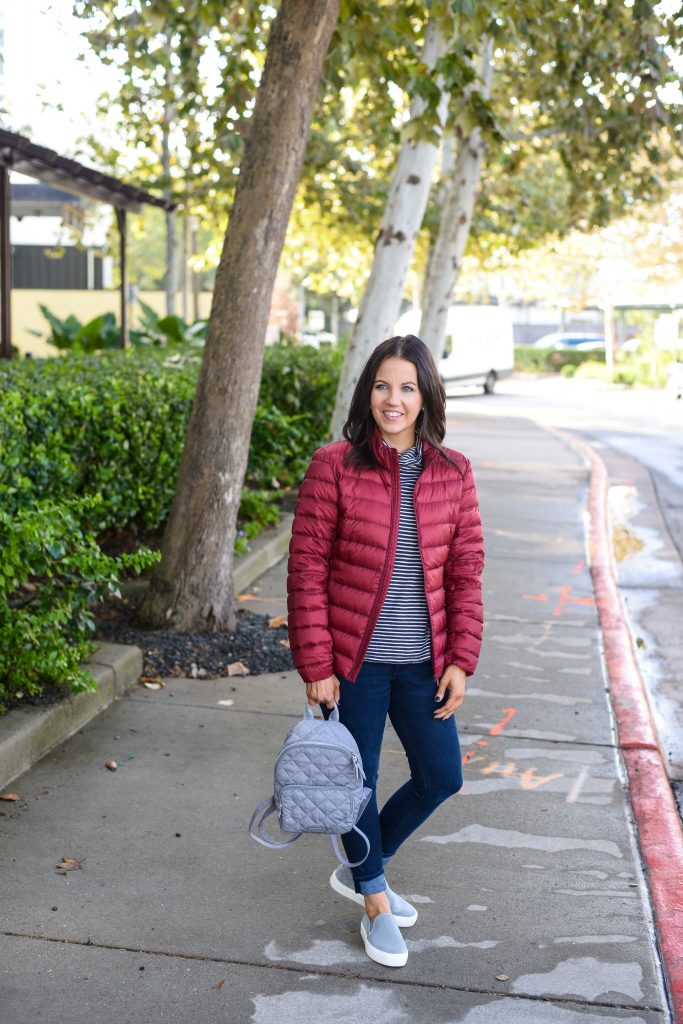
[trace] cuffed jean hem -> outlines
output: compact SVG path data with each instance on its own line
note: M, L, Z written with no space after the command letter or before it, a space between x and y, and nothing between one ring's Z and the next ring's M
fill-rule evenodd
M381 875L369 880L356 883L358 889L362 895L370 895L380 893L386 891L387 885L383 872Z

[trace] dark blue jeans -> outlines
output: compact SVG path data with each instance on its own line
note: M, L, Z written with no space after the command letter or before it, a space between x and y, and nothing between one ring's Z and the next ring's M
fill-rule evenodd
M418 663L395 664L364 661L355 684L340 676L339 719L350 731L358 744L366 777L366 785L373 790L373 795L357 824L370 840L370 854L362 865L352 869L356 891L366 894L385 891L384 867L406 838L422 824L440 804L462 787L461 755L455 716L445 721L432 717L438 706L434 699L438 684L432 672L431 659ZM391 796L379 812L375 792L379 768L380 752L387 714L406 753L410 770L410 779ZM366 847L362 839L354 831L341 836L348 860L357 861L364 855Z

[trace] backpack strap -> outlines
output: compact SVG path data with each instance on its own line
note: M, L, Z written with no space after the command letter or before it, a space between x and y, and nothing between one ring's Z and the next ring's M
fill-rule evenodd
M339 711L337 703L335 702L333 707L330 712L329 719L339 722ZM315 717L312 705L305 704L304 719L314 719Z
M264 823L267 817L276 812L276 805L273 797L272 797L261 802L255 809L252 815L249 826L249 833L251 838L263 846L271 848L278 848L288 846L293 843L300 837L301 833L296 834L289 839L285 840L277 840L270 836L264 828ZM258 832L258 836L254 831L254 827L260 814L261 816L256 827Z
M370 851L370 844L368 839L364 832L354 825L352 829L359 834L366 844L366 853L358 862L350 862L345 859L342 854L339 847L337 835L330 835L331 840L335 854L340 863L345 866L351 868L358 866L366 860Z

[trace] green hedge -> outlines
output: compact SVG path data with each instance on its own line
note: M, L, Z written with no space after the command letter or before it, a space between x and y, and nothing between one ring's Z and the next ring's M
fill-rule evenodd
M514 367L516 371L539 372L560 372L564 366L577 367L586 361L605 362L605 351L585 351L557 350L550 348L538 348L534 346L515 346L515 354Z
M0 504L10 515L47 499L55 501L86 494L101 494L102 502L84 512L87 525L94 530L156 527L163 523L170 511L188 418L196 385L199 363L191 359L173 363L154 353L129 351L2 364L0 371ZM325 441L338 380L340 353L284 344L267 347L245 481L252 508L257 494L295 485L304 470L313 448Z
M79 664L92 651L94 626L90 606L108 590L118 592L119 577L125 572L142 570L158 560L158 554L144 549L112 559L101 551L94 536L81 525L84 513L100 503L96 496L55 502L44 502L11 516L0 508L0 714L12 703L40 695L45 685L53 684L76 692L95 689L94 679Z
M169 513L199 368L196 355L132 350L0 364L0 713L19 700L40 696L44 685L65 685L74 690L94 688L93 680L78 665L92 647L93 623L89 608L107 589L116 591L119 575L152 566L158 555L145 549L113 559L102 552L94 535L107 529L150 528L161 526ZM314 449L326 440L343 353L284 343L267 347L241 505L238 553L266 522L278 522L277 491L297 485Z

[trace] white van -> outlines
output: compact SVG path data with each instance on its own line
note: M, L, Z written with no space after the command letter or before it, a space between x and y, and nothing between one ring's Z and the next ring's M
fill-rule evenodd
M509 310L502 306L481 306L453 305L449 309L444 350L438 368L447 391L450 385L481 386L486 394L493 393L496 381L510 375L514 366L514 346L512 317ZM394 327L397 334L419 334L421 311L413 307L400 316Z

